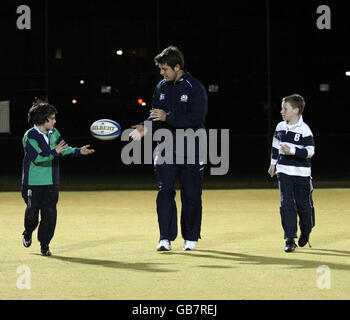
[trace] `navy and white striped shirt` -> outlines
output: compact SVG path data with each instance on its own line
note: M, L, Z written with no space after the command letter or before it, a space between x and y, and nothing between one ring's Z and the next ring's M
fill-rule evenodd
M311 176L311 159L315 152L315 146L312 132L307 124L305 124L301 115L299 120L296 124L290 125L285 121L278 123L273 137L271 157L271 165L276 165L276 173L282 173L293 176L301 176L306 177ZM290 147L291 154L289 155L284 154L281 148L281 143Z

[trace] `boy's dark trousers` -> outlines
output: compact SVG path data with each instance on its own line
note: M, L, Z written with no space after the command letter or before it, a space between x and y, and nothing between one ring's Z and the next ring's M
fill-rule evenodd
M315 224L315 216L312 197L312 193L313 189L311 179L310 177L292 176L281 173L278 173L279 188L281 197L281 205L280 209L281 221L284 232L284 239L291 238L297 238L297 216L299 216L299 224L300 230L303 235L309 235Z
M202 217L202 199L201 201L203 174L204 165L194 164L162 164L160 165L155 165L155 173L158 183L158 194L156 199L158 220L160 235L160 240L167 239L173 242L177 236L178 231L177 226L177 208L175 200L175 181L177 177L179 178L181 193L181 202L182 206L181 213L181 230L182 236L185 240L196 241L200 238L200 234Z
M43 245L49 245L50 242L54 234L57 217L57 212L56 205L58 201L58 189L56 185L34 186L22 185L22 196L27 206L25 212L24 224L26 232L31 233L34 231L39 223L38 233L38 241ZM41 215L40 224L39 221L39 210Z

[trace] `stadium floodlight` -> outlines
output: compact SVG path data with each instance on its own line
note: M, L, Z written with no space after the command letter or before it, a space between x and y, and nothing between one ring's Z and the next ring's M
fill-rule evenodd
M350 71L346 71L345 74L347 77L350 77Z
M117 49L116 54L119 56L123 55L123 51L122 50L118 50Z

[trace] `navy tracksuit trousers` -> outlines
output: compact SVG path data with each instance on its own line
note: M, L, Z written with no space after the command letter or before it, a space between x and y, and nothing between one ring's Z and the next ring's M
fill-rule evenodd
M203 174L204 165L194 164L155 164L155 173L158 183L158 193L156 202L159 228L160 232L160 240L167 239L173 242L178 235L177 220L177 208L175 200L176 191L175 190L175 180L179 178L181 194L181 201L182 205L181 212L181 221L180 219L182 237L186 240L196 241L200 238L200 234L202 217L202 199L201 201Z
M25 212L24 223L25 229L28 233L32 233L37 227L39 225L37 237L41 245L48 245L53 237L55 231L57 216L57 210L56 206L58 201L59 194L57 185L37 186L32 186L24 185L22 188L22 196L27 206ZM39 211L41 216L40 225L39 222Z
M291 238L297 238L297 218L299 215L299 225L301 233L307 235L310 233L315 224L315 216L312 197L312 193L313 189L311 179L310 177L292 176L281 173L278 173L279 188L281 197L281 205L280 209L281 221L284 232L284 239Z

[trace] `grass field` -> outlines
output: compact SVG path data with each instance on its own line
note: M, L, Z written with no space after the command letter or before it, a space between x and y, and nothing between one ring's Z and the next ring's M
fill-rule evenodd
M156 191L109 191L61 192L58 207L58 221L55 235L50 246L54 256L44 258L39 254L40 248L34 231L32 247L23 248L21 236L23 229L24 204L19 192L0 192L0 287L1 299L149 299L153 300L184 299L232 300L241 299L348 299L350 295L350 211L349 207L350 189L315 189L314 194L316 213L316 224L311 237L312 247L299 248L293 253L284 253L283 248L284 244L279 212L279 193L277 189L241 190L203 190L203 213L202 238L198 243L196 252L182 251L183 242L180 233L171 252L157 252L158 228L155 207ZM30 273L28 288L21 289L20 281L29 269ZM180 204L178 191L177 200Z

